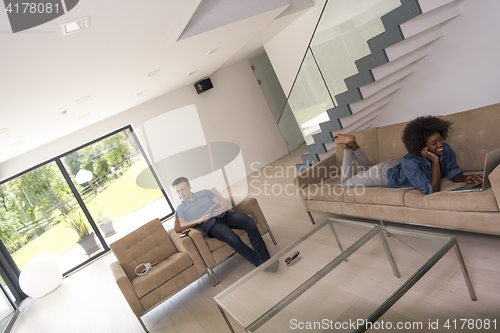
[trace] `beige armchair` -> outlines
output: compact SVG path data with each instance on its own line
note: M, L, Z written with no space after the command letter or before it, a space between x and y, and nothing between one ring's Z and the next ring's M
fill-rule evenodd
M155 219L110 245L112 250L118 261L111 263L111 269L117 283L126 300L146 332L149 332L140 317L206 273L207 269L192 240L188 237L182 238L173 230L166 231L159 219ZM138 276L135 271L137 266L146 263L155 264L153 269L143 276Z
M234 254L236 252L227 243L214 238L208 237L199 227L194 227L189 234L202 257L206 266L209 270L218 285L219 282L213 270L213 269ZM262 236L268 233L275 245L277 244L266 219L256 199L252 197L247 197L230 211L245 213L253 218ZM244 230L232 229L242 240L245 244L249 245L250 241L247 234ZM216 190L212 190L217 194L220 195Z

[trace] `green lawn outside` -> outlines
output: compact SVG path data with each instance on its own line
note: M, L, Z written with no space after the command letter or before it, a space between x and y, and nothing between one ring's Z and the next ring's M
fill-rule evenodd
M13 258L20 270L32 259L44 258L53 259L78 246L76 233L66 227L64 223L59 223L38 237L35 238L26 245L12 255Z
M97 211L100 210L103 214L107 214L115 221L149 204L162 196L161 190L153 190L140 188L135 183L135 176L146 167L146 161L143 159L132 166L129 170L91 201L87 205L92 214L93 218L97 219L98 215Z
M149 204L162 196L161 190L149 190L138 187L135 183L135 176L138 172L146 167L146 162L142 160L137 163L98 195L86 204L92 215L95 221L98 217L96 213L98 209L109 216L115 221ZM21 249L12 254L13 258L20 270L32 259L43 258L48 258L53 259L78 246L76 233L70 229L66 227L65 223L61 222L31 241Z

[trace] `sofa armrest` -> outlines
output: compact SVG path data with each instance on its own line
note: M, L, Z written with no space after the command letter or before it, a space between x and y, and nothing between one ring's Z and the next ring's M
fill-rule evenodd
M203 260L200 254L193 241L190 237L186 237L180 238L181 233L174 232L176 231L172 229L168 231L168 232L171 239L179 252L187 253L193 262L200 275L206 273L206 268ZM191 229L190 233L193 231Z
M203 234L199 229L195 228L191 228L191 230L188 236L192 239L194 243L206 266L206 267L210 268L216 265L215 259L213 258L212 253L207 244L204 238Z
M491 184L492 189L496 199L498 207L500 208L500 165L499 165L490 173L489 177L488 177Z
M247 215L251 215L255 218L257 223L260 227L261 233L263 235L269 232L270 228L266 219L260 207L256 198L251 197L247 197L233 208L233 211L243 213Z
M136 293L132 285L123 268L117 260L110 265L112 273L119 288L135 315L139 318L143 313L144 315L145 310Z
M331 154L323 160L313 165L307 169L303 171L297 176L294 178L294 182L298 189L304 188L312 184L316 184L331 178L339 175L339 171L336 162L336 158L335 154Z

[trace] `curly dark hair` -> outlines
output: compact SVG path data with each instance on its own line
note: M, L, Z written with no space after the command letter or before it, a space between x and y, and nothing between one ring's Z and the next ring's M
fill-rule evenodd
M402 141L409 154L416 156L420 156L422 149L426 146L426 142L429 137L435 133L439 132L444 141L446 139L449 133L452 122L450 122L434 116L421 116L409 122L404 129L402 135Z

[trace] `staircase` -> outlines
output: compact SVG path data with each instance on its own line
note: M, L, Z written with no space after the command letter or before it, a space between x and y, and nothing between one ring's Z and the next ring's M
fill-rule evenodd
M308 154L300 156L304 164L297 164L298 170L303 170L318 162L335 151L335 143L332 138L335 133L356 131L372 127L373 120L383 112L383 107L390 103L393 95L404 85L405 79L415 71L415 64L421 59L428 55L427 45L436 41L444 35L443 24L461 14L461 10L457 0L401 0L401 6L381 17L385 32L369 40L368 44L371 54L356 61L357 74L345 79L348 90L335 96L338 106L327 111L330 120L320 124L321 132L313 136L314 144L307 146Z

